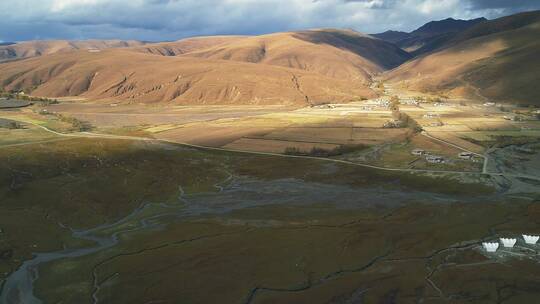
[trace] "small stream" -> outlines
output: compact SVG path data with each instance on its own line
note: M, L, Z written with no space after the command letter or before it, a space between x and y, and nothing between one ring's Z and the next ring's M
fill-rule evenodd
M42 264L65 258L74 258L89 255L115 246L118 242L118 237L121 233L125 233L142 229L149 228L149 225L145 219L139 221L140 225L138 227L119 231L114 233L109 236L99 236L97 233L105 229L109 229L129 221L138 214L144 211L150 204L136 210L125 218L115 223L101 226L87 230L73 231L72 237L78 239L95 242L95 246L91 247L70 249L66 249L54 252L38 253L34 253L33 259L24 262L19 269L10 275L7 279L0 296L0 303L10 304L11 303L38 304L43 302L33 294L33 284L39 277L38 267Z
M94 242L95 246L83 248L71 248L52 252L34 253L33 259L26 261L13 273L8 277L0 294L0 304L39 304L43 302L34 294L34 284L39 278L39 267L46 263L62 259L82 257L112 248L118 244L120 235L148 229L156 230L165 229L167 222L181 220L186 218L210 214L221 214L240 209L258 206L273 205L296 205L329 204L342 208L397 207L409 202L450 203L458 201L478 202L485 201L487 197L478 197L458 198L447 195L416 191L412 192L405 192L399 189L367 188L354 188L346 186L312 183L294 179L286 179L270 181L263 181L245 178L231 178L227 185L215 185L219 192L213 192L190 195L185 195L180 186L179 202L172 204L147 203L119 221L86 230L72 230L73 238Z

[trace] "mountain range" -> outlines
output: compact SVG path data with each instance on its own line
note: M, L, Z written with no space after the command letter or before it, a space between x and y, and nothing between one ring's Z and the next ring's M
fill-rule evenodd
M98 101L189 104L282 104L296 106L305 106L330 102L343 102L374 97L378 94L370 88L374 77L381 77L387 81L401 83L411 89L477 99L537 104L535 81L540 76L540 68L535 56L540 52L540 11L534 11L491 20L483 18L468 20L448 19L430 22L410 33L391 31L379 34L369 35L351 30L318 29L278 33L256 36L215 36L190 38L172 42L153 43L137 41L105 40L70 41L30 41L0 46L0 86L5 90L29 92L34 95L51 97L77 96Z
M40 96L80 96L98 100L113 99L150 103L161 102L208 104L240 103L245 104L277 104L308 105L334 101L346 101L356 98L369 98L376 95L369 87L372 76L399 65L409 59L410 55L396 46L370 36L351 31L321 29L306 31L281 33L249 37L228 36L192 38L175 42L139 45L132 47L110 48L111 43L93 44L91 49L64 51L55 46L47 48L57 52L22 60L7 62L0 66L0 81L6 90L24 90Z

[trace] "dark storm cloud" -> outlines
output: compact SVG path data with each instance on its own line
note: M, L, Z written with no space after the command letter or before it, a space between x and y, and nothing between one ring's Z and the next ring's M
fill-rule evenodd
M538 8L539 6L538 0L470 0L473 9L495 9L499 8L512 9L519 9Z
M477 11L484 11L487 18L496 18L502 15L508 15L525 11L536 10L540 9L540 0L468 0L470 10Z
M383 31L388 29L411 30L431 20L438 20L450 17L466 19L484 16L491 18L520 11L540 8L540 1L464 0L0 0L0 40L6 41L36 39L63 39L112 38L150 40L174 40L189 36L221 34L259 34L278 31L323 27L351 28L370 33Z

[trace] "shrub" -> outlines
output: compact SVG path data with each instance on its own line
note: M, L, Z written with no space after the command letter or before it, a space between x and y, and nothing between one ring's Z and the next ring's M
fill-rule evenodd
M309 151L303 151L296 147L288 147L284 149L284 154L289 155L303 156L322 157L330 157L337 156L362 150L367 148L367 145L357 144L348 144L342 145L336 147L332 149L326 149L319 147L314 147Z
M59 119L64 122L69 123L71 124L73 128L77 131L83 132L84 131L90 131L92 128L91 124L87 122L81 121L76 118L70 116L66 116L61 114L54 114Z
M289 155L307 155L307 154L303 152L299 149L296 147L286 147L284 151L284 154Z

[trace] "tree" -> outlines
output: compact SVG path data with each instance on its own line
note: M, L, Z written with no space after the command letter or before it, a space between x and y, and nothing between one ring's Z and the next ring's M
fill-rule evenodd
M390 101L391 109L399 111L399 107L400 101L399 97L394 95L394 96L391 97Z
M392 96L390 100L390 108L392 112L392 118L395 120L400 120L401 118L401 114L399 108L400 101L399 97L395 96Z

